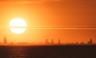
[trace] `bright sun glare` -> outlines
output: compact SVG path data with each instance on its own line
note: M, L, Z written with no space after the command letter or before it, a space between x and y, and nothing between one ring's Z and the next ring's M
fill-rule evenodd
M19 18L15 18L10 21L9 25L11 32L12 32L16 34L20 34L24 32L25 30L26 32L26 27L27 25L25 21L24 20L24 19Z

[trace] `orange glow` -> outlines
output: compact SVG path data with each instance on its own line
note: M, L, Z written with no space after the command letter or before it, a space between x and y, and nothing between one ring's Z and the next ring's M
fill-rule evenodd
M11 20L9 26L10 26L10 30L14 33L18 34L23 33L26 29L27 25L25 21L23 19L19 18L13 18L15 19Z
M96 40L96 29L86 29L88 30L82 29L83 30L79 29L85 27L96 27L96 5L95 7L96 3L95 2L93 3L86 0L87 1L75 0L51 0L36 0L34 4L33 1L34 0L25 0L22 2L23 0L12 0L8 1L2 0L0 3L0 26L7 27L9 28L1 28L0 31L1 37L0 35L1 40L0 42L4 41L3 40L3 37L6 36L9 43L10 42L25 42L36 43L45 42L46 39L49 39L49 42L52 38L56 44L58 42L58 38L62 38L61 39L63 43L76 42L82 42L80 41L86 42L88 39L93 38L95 42ZM9 27L15 27L11 25L15 25L13 23L9 25L10 22L12 18L23 18L26 23L27 21L27 24L23 23L25 24L20 23L17 27L20 27L19 31L14 29L15 28L10 28L14 31L12 32L20 33L22 34L15 34L11 32ZM23 30L27 29L26 32L22 33L21 31L22 29L21 27L24 27ZM68 29L66 28L70 28L71 29ZM76 29L74 29L74 28L78 28ZM20 26L21 25L23 26ZM46 29L43 29L44 28ZM56 28L58 29L55 29Z

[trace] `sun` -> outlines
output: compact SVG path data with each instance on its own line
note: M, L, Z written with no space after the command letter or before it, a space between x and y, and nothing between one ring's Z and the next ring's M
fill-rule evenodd
M27 25L25 20L21 18L15 18L11 20L9 24L10 30L12 32L16 34L20 34L24 32L25 30L26 32L26 29Z

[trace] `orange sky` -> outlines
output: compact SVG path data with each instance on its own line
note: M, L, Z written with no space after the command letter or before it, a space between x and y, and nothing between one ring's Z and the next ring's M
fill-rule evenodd
M40 42L44 42L44 40L48 38L49 39L55 39L53 40L57 41L59 37L60 38L62 39L62 42L79 42L83 41L85 42L92 38L96 41L96 30L94 29L80 29L79 28L84 27L86 27L91 28L91 27L95 28L96 26L96 1L94 0L63 0L53 0L55 1L43 0L32 1L30 0L0 0L0 24L1 28L0 35L0 42L4 41L3 40L3 38L6 34L6 38L7 37L9 42ZM3 28L2 30L2 27L8 27L8 25L11 19L16 17L21 18L25 19L25 20L30 28L26 30L27 31L21 34L17 35L11 32L10 31L8 28ZM54 28L52 29L30 29L35 27L44 28ZM77 28L79 29L75 29L59 29L60 28ZM54 29L57 28L59 28L58 29Z

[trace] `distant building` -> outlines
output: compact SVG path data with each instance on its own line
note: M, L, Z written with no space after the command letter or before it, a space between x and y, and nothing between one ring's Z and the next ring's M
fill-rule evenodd
M93 44L93 40L91 38L88 42L88 44Z
M4 44L7 44L7 40L5 36L4 39Z
M81 45L86 44L84 42L80 42Z
M76 45L80 43L76 42L75 45L76 43Z
M61 42L60 37L58 40L58 43L60 46Z

